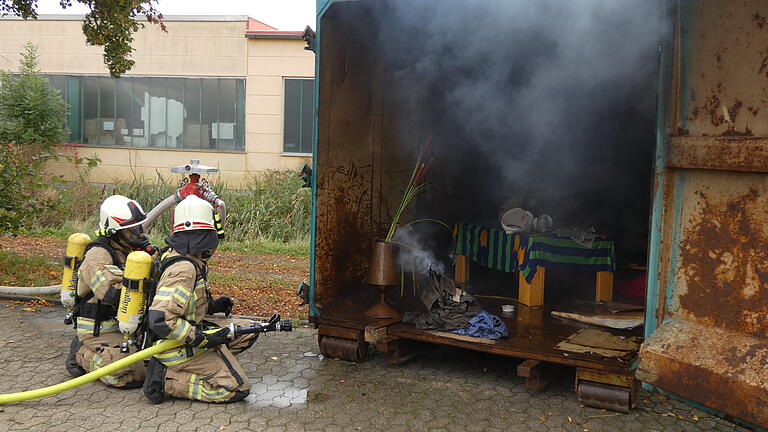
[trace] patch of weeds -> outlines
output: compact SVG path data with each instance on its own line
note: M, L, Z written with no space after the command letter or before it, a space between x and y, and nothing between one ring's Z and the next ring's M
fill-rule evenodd
M0 285L15 286L46 286L55 284L60 282L61 278L61 269L58 265L51 263L49 259L40 257L28 257L22 256L6 251L0 251Z
M226 240L221 243L219 249L227 252L249 254L260 254L287 255L295 257L308 257L310 252L309 241L293 241L285 243L267 239L255 239L257 240L234 241Z

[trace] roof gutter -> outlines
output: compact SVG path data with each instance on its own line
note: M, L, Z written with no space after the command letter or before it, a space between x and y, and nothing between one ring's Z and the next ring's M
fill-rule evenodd
M251 39L295 39L299 40L303 39L303 32L290 32L268 31L260 31L256 32L246 32L244 37Z

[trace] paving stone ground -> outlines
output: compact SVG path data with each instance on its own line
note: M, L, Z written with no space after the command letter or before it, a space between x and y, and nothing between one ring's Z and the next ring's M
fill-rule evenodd
M529 392L515 373L517 361L465 351L438 347L408 364L396 366L387 364L382 355L373 353L367 362L357 364L319 357L315 330L307 328L288 333L262 335L255 346L238 357L254 385L246 402L229 405L213 405L177 399L158 405L150 404L138 390L120 390L93 383L48 398L0 406L0 430L19 431L228 431L247 430L277 432L282 431L656 431L744 431L740 427L658 394L642 391L638 407L631 414L617 414L580 406L573 391L573 376L566 375L540 392ZM62 365L73 330L61 323L63 309L50 307L36 312L25 312L20 305L0 303L0 392L18 392L60 383L70 378Z

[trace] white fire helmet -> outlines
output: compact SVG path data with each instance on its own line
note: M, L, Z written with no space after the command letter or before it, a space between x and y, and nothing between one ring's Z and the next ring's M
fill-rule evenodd
M190 195L178 204L175 208L173 216L173 222L172 233L193 230L215 230L213 206L208 202L194 195Z
M506 234L527 232L530 228L533 221L534 221L534 217L532 213L519 207L501 211L503 212L500 215L500 223Z
M146 215L139 203L122 195L113 195L104 200L100 208L99 225L100 231L107 233L117 231L134 227L142 224L146 218Z

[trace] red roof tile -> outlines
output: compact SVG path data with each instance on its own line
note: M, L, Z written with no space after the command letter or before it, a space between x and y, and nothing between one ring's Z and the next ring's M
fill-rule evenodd
M253 18L249 17L247 25L246 32L259 31L276 31L277 29L262 22Z

